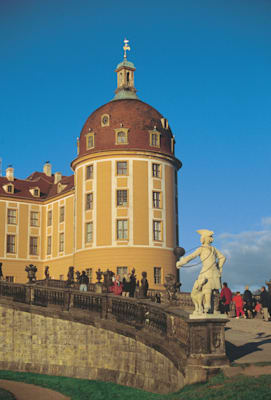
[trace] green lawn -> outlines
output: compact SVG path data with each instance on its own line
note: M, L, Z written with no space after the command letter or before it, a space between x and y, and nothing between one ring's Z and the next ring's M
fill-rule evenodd
M51 376L29 373L6 371L0 371L0 379L9 379L34 384L52 389L60 392L72 398L72 400L171 400L209 400L213 399L220 400L271 400L271 375L265 375L255 378L243 376L239 376L234 378L225 378L221 373L207 383L187 386L178 392L166 395L160 395L111 383L72 378ZM0 397L0 399L10 399L7 397Z
M0 389L0 400L16 400L14 396L9 392L1 388Z

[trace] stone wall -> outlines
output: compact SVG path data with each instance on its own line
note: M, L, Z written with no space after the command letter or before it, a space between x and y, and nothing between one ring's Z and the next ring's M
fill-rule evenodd
M33 312L20 310L12 306L0 304L0 368L23 371L28 371L53 375L58 375L115 382L120 384L132 386L150 391L164 393L175 391L184 386L184 376L169 359L159 352L133 338L98 327L68 320L48 316Z

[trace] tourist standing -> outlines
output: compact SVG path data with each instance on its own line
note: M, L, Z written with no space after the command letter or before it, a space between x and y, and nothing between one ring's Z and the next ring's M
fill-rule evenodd
M261 302L264 318L264 319L267 323L269 321L269 317L270 317L268 310L270 302L270 299L269 294L266 290L265 286L262 286L261 290L260 299L260 304Z
M228 286L226 282L224 282L223 285L223 287L221 291L220 298L223 305L223 311L228 315L229 315L231 300L232 302L232 293Z
M235 303L236 311L236 318L239 319L240 313L244 318L245 316L245 314L243 310L243 300L239 291L238 291L234 297L233 298L233 302Z
M120 281L120 275L117 274L115 277L114 281L113 282L113 286L110 287L110 291L114 294L116 295L120 295L122 294L122 290L123 286L121 282Z
M88 287L89 281L89 280L88 276L87 276L85 271L82 271L82 273L79 279L79 285L80 283L79 290L82 291L86 292Z
M247 318L249 318L253 317L253 312L252 314L253 308L253 297L251 291L250 291L248 286L246 286L245 289L243 296L244 306L245 313Z

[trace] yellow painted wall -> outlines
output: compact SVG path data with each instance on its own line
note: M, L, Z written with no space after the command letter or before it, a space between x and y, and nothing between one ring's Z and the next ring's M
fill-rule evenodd
M97 215L96 224L97 245L99 246L112 245L112 211L111 206L112 202L111 181L111 177L112 167L110 161L105 161L97 164L97 188L96 217Z
M29 238L29 223L28 219L29 211L29 205L25 204L19 204L19 210L18 208L19 216L19 225L17 242L18 248L18 257L21 258L27 258L28 254Z
M133 215L134 237L134 245L149 245L149 219L148 196L148 163L145 161L133 161Z
M69 254L73 253L74 249L74 197L70 197L66 199L66 208L65 229L65 254Z
M82 206L83 198L82 200L83 192L83 168L78 168L76 172L76 183L77 181L76 188L76 249L81 249L82 247L82 215L83 211Z
M0 201L0 222L1 220L0 227L0 257L4 257L5 247L5 237L6 233L5 233L6 215L6 206L5 202Z
M176 247L175 228L176 221L174 221L174 200L175 200L173 195L174 191L174 168L166 165L165 170L165 184L166 188L165 192L166 202L166 242L167 247Z

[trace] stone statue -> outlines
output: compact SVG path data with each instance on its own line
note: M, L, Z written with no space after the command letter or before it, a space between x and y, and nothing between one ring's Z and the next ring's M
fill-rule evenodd
M103 274L100 268L96 271L97 283L101 283L102 278Z
M49 268L49 266L46 266L45 269L45 273L44 271L45 275L45 279L48 280L50 279Z
M139 292L139 297L147 298L147 294L149 286L147 278L147 272L142 272L141 287L140 285Z
M70 266L68 271L67 278L67 287L70 287L74 285L74 267L72 266Z
M179 289L182 284L177 282L176 279L175 275L171 274L167 274L165 277L165 282L164 287L166 288L168 301L171 302L174 300L177 300L177 296L176 296Z
M3 272L2 271L2 263L0 263L0 280L4 280Z
M27 272L28 276L28 284L31 284L35 282L36 281L36 277L37 267L32 264L29 264L31 265L25 267L25 271Z
M76 280L79 284L81 273L80 275L80 271L76 271Z
M176 267L179 268L198 256L201 258L202 268L194 285L191 295L195 308L194 314L212 313L214 309L214 303L213 298L219 289L221 289L221 278L223 266L226 260L225 256L221 252L211 245L213 241L213 231L205 230L199 230L197 231L201 236L200 240L202 244L198 249L191 254L185 257L183 257L176 263ZM203 299L204 301L204 309L203 306Z

